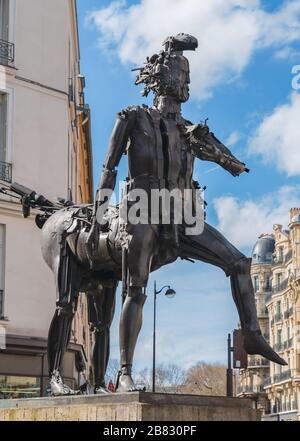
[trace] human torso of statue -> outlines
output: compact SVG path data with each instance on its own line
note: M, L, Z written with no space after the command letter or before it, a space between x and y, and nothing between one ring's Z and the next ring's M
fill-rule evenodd
M162 115L160 111L154 108L139 107L129 109L126 116L129 120L128 143L127 147L128 157L129 179L136 183L136 187L142 187L146 184L148 188L155 188L178 189L182 190L192 188L192 178L194 161L194 157L189 147L189 143L184 135L184 128L185 120L180 116L169 115L169 116Z

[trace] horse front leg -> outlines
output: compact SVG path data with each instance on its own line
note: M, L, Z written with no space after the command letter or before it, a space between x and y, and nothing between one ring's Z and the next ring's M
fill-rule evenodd
M56 396L61 396L72 395L80 393L73 390L63 382L61 374L63 360L70 339L72 323L77 308L80 271L66 240L62 237L60 244L59 253L57 252L57 265L55 265L54 272L56 280L57 290L57 300L55 313L49 329L48 340L48 358L51 395Z
M72 322L74 315L74 305L67 305L63 306L57 306L53 319L50 326L48 337L48 354L49 372L51 395L58 396L73 395L77 393L64 383L61 374L63 360L70 338Z

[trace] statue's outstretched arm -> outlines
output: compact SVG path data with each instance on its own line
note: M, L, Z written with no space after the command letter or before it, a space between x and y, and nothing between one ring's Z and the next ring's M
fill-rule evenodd
M240 162L231 152L228 148L219 141L209 129L207 125L203 124L199 124L197 125L189 125L186 129L186 135L189 141L193 154L201 160L210 161L214 162L218 164L234 176L238 176L244 172L249 172L249 170L244 163Z

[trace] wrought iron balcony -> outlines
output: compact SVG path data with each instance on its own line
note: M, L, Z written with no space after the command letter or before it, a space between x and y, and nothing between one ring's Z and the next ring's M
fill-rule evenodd
M248 358L248 368L255 367L269 367L270 363L270 361L264 358L260 358L251 356L249 357Z
M258 317L262 317L262 318L268 315L268 311L266 307L258 307L257 309L257 313Z
M291 379L292 375L291 369L274 375L274 383L277 383L286 380Z
M288 278L284 280L284 281L277 285L272 288L272 292L274 293L278 293L284 291L288 286Z
M12 182L12 164L1 161L0 162L0 180L3 181L10 183Z
M264 393L264 391L263 386L239 386L237 389L237 393L238 395L245 394L251 394Z
M13 63L14 61L15 53L15 49L14 44L1 39L0 40L0 64L4 64Z

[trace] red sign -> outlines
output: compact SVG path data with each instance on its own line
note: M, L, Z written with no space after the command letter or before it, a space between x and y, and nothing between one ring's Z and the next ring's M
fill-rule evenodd
M114 393L115 391L115 387L112 381L113 380L110 380L108 385L107 388L110 392Z
M244 341L244 338L241 330L234 330L233 335L233 367L237 369L243 369L247 368L248 364L248 357L243 345Z

